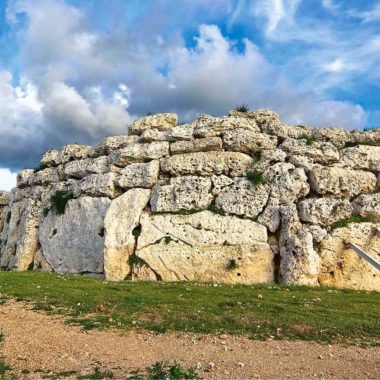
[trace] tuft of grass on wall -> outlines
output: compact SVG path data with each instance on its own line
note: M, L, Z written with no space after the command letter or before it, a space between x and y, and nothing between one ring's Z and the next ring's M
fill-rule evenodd
M349 224L354 223L358 223L371 222L371 219L364 217L360 215L353 215L351 217L339 220L330 226L331 230L335 230L334 229L347 227Z
M312 145L316 140L316 137L311 135L307 135L305 134L301 136L301 140L302 139L306 140L306 144L308 145Z
M249 112L249 108L248 104L242 104L238 106L235 109L235 111L246 113Z
M248 171L246 174L246 178L250 181L255 185L266 184L266 180L263 175L262 172L256 171Z
M52 210L58 215L64 215L66 206L69 201L69 200L74 199L74 197L72 193L67 191L57 191L51 198L51 210Z

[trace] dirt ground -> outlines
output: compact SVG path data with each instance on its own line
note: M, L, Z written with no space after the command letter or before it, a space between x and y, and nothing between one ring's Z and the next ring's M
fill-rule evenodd
M0 307L0 326L5 337L0 346L0 354L13 369L13 373L20 379L38 379L50 372L75 371L79 374L93 373L95 369L112 372L114 379L123 379L127 374L136 369L143 369L159 361L177 361L184 367L198 366L200 377L210 379L289 378L320 378L380 379L380 348L345 347L341 345L323 345L307 342L269 341L253 341L246 338L222 335L217 337L201 335L172 333L158 335L146 332L92 331L86 332L77 327L65 325L61 317L47 315L41 312L32 311L28 305L11 301Z

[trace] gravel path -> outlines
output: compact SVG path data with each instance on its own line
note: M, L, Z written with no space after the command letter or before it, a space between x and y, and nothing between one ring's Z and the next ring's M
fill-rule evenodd
M13 373L20 379L40 379L48 372L75 371L79 374L93 373L97 367L104 371L112 372L114 379L121 379L132 370L145 368L158 361L168 361L175 360L185 367L196 366L200 367L199 373L203 378L212 379L283 378L361 378L380 379L380 348L345 347L341 345L322 345L310 342L269 341L263 342L250 340L242 337L224 336L215 337L202 335L172 333L161 335L157 335L145 332L96 331L84 332L80 328L65 325L62 318L32 311L28 305L12 301L0 306L0 325L6 338L0 345L0 354L13 369Z

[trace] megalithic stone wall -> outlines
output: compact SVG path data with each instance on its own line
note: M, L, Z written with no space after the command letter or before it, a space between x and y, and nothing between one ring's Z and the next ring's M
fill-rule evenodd
M38 270L101 275L111 280L207 281L244 284L278 282L292 284L325 285L380 290L380 274L347 246L350 241L361 247L376 260L380 259L380 238L375 232L380 226L380 129L364 132L333 128L312 128L305 126L292 126L282 123L273 111L259 110L254 112L231 112L226 117L199 116L192 124L178 125L176 114L160 114L144 117L130 126L128 135L108 137L95 146L67 145L61 151L51 150L43 154L40 170L27 169L19 173L17 187L9 194L0 192L0 267L7 270Z

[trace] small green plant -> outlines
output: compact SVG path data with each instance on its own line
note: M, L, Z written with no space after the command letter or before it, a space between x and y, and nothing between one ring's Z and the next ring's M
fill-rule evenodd
M112 379L113 377L113 373L108 371L105 372L100 370L99 368L95 368L94 372L90 374L79 376L78 375L77 379L80 379L85 380L83 379L93 380Z
M380 129L380 126L369 126L371 127L367 127L363 128L363 131L366 132L378 129Z
M347 227L350 223L359 223L370 222L372 221L368 218L364 217L360 215L354 215L349 218L339 220L330 226L331 230L335 230L334 229Z
M216 206L214 202L209 205L208 210L213 212L214 213L218 214L222 216L225 216L225 212L221 209Z
M7 213L6 222L8 225L11 219L11 214L12 216L11 211L10 211Z
M164 238L164 239L165 244L169 244L171 241L175 241L174 240L170 235L166 235Z
M363 141L349 141L345 143L344 148L346 148L355 147L361 145L371 146L375 146L379 145L374 142L369 140L365 140Z
M300 137L305 140L307 145L311 145L316 141L316 137L311 135L307 135L305 134Z
M139 225L133 229L132 234L135 238L139 237L141 234L141 225Z
M11 370L11 367L5 363L4 358L0 357L0 376L4 375L7 371Z
M146 264L144 260L134 254L129 257L128 262L130 266L136 265L139 266L144 266L142 265Z
M238 106L235 109L235 111L240 112L246 113L249 112L249 106L246 104L242 104Z
M180 209L177 213L180 215L188 215L196 213L202 211L201 209Z
M69 201L70 200L74 198L73 194L71 192L65 191L57 191L51 198L51 209L58 215L64 215L66 206Z
M184 369L180 364L176 362L170 363L157 362L152 366L147 369L148 375L146 380L164 380L162 379L168 380L199 379L199 376L194 368Z
M34 267L34 262L31 262L28 266L27 271L32 271Z
M247 179L251 181L254 185L266 184L266 180L261 172L257 171L248 171L246 174Z
M3 342L5 338L5 334L4 334L2 329L0 329L0 342Z

